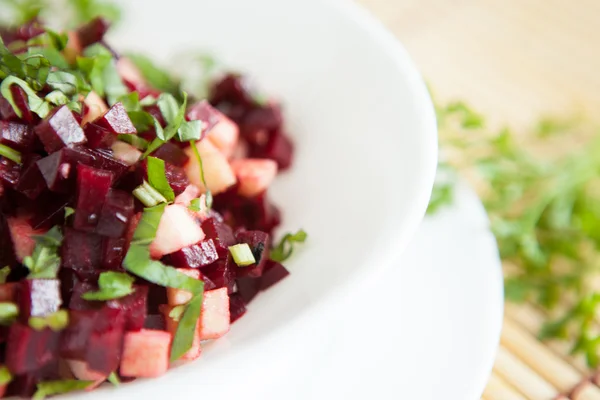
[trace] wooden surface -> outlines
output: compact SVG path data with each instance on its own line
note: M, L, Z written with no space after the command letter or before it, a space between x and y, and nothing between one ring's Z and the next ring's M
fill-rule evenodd
M600 120L600 0L358 0L375 14L406 46L439 100L463 99L489 118L491 124L507 124L517 127L528 127L543 115L570 115L578 113ZM517 306L508 304L506 309L505 324L494 370L483 396L484 400L549 400L553 399L600 400L600 390L583 360L569 355L569 345L561 342L540 343L535 335L546 316L533 305Z

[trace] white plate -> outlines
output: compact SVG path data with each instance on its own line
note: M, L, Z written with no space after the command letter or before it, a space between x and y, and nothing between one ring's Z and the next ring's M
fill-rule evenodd
M285 104L288 125L297 146L295 166L274 186L273 197L284 210L284 231L304 227L310 239L289 265L293 275L257 298L246 316L236 323L227 337L205 347L201 360L171 371L160 379L134 382L118 390L107 389L91 394L89 398L104 398L107 393L114 398L167 398L173 394L223 398L252 398L277 384L294 385L290 367L301 364L310 370L312 363L328 346L324 338L336 328L329 316L337 313L350 297L361 296L363 288L378 277L408 243L424 214L434 177L437 152L435 118L432 105L423 81L405 51L380 24L347 1L341 0L168 0L120 1L126 9L126 20L110 41L118 49L134 49L173 64L181 63L176 54L204 49L212 51L218 59L253 76L267 92L279 95ZM289 390L283 398L292 398L296 392Z

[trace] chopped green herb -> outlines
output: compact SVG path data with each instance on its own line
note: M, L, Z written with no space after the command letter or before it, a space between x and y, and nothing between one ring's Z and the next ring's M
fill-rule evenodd
M32 255L24 258L23 263L30 271L27 279L54 279L56 277L60 263L59 249L62 241L62 235L58 227L56 226L43 235L35 236L36 245Z
M83 294L82 298L86 300L97 301L104 301L116 299L126 296L134 292L133 284L136 279L125 273L109 271L100 274L98 282L99 286L99 290L95 292L88 292Z
M118 139L133 146L142 151L146 150L147 149L149 145L148 141L136 135L130 134L119 134ZM137 125L136 128L137 130Z
M6 385L12 381L13 377L12 375L6 366L0 366L0 386L2 386Z
M190 211L197 212L205 211L207 208L206 203L206 199L205 197L203 198L202 197L198 198L192 199L188 208Z
M136 128L138 132L145 132L155 125L155 120L153 116L149 113L145 111L128 111L128 114L132 122Z
M114 385L112 386L118 387L120 384L121 383L119 379L117 374L113 371L107 378L110 383Z
M3 144L0 144L0 156L2 156L13 161L18 164L22 163L21 162L21 153Z
M202 183L206 191L205 196L206 194L206 204L208 209L212 208L212 201L213 199L212 194L208 187L205 176L203 163L202 158L199 152L197 147L197 143L193 141L190 141L190 145L193 151L195 157L198 162L200 170L200 175Z
M61 92L65 95L72 95L78 93L78 81L77 77L73 74L68 72L60 71L51 71L48 76L46 83L53 89Z
M168 203L168 200L164 196L148 183L145 181L133 191L133 195L141 202L147 207L153 207L161 203Z
M43 317L30 317L28 323L29 321L29 326L36 330L42 330L48 328L52 329L54 331L59 331L64 329L68 326L69 320L69 314L67 310L60 310L48 315Z
M70 101L68 97L62 92L58 90L56 90L52 92L45 96L45 100L49 103L50 103L56 106L61 106L69 103Z
M241 243L243 244L238 244L233 246L229 246L229 250L235 262L238 267L243 267L251 265L257 262L249 245L245 243Z
M137 54L129 54L127 57L134 63L148 84L152 87L160 91L169 93L177 96L180 91L180 83L167 72L159 67L151 60L145 56Z
M65 219L66 219L75 213L75 210L71 207L65 207Z
M177 139L182 142L189 141L193 141L200 140L204 126L204 122L199 120L192 121L183 121L183 122L177 132Z
M180 305L173 307L173 308L169 313L169 317L173 319L175 321L179 321L181 318L186 308L186 305Z
M145 245L149 245L155 237L158 227L166 206L166 204L164 203L150 208L145 208L141 218L134 233L132 244Z
M53 381L39 382L37 385L37 390L33 396L33 400L42 400L49 396L68 393L76 391L84 390L95 383L92 381L70 380L61 380L59 381Z
M202 280L197 280L202 288L195 292L198 293L193 297L187 305L183 314L179 321L177 329L173 341L171 351L171 362L175 361L182 357L192 346L196 330L196 326L202 310L203 298L203 290L204 284Z
M13 303L7 302L0 302L0 325L4 325L11 324L16 318L19 314L19 310L17 305Z
M304 243L307 237L305 230L300 230L294 234L290 233L285 235L277 246L271 250L270 254L270 258L274 261L278 262L282 262L288 259L292 254L294 247L294 243Z
M187 107L187 93L183 91L183 101L181 105L178 104L176 99L170 94L166 93L161 94L158 100L157 104L161 112L167 123L166 127L163 132L157 130L156 134L158 138L166 142L172 139L177 133L185 120L185 114Z
M8 266L6 266L0 269L0 284L2 284L6 283L6 281L11 271L11 268Z
M149 184L161 194L168 202L172 202L175 198L175 194L168 181L166 175L165 166L165 162L161 159L153 157L147 157L147 172L148 176Z
M83 24L99 16L103 17L113 22L113 23L118 22L121 16L121 8L115 3L102 0L66 0L74 17L70 22L77 24Z
M21 118L23 116L21 111L15 102L10 87L15 84L21 87L27 95L29 108L41 118L45 118L48 114L50 110L49 105L35 93L27 83L21 79L14 76L5 77L0 85L0 92L4 98L8 101L13 108L15 114Z

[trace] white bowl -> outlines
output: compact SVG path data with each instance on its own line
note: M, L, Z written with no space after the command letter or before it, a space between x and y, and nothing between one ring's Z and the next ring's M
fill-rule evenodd
M244 317L234 324L227 337L207 346L200 360L171 371L165 377L155 380L141 380L110 392L111 398L162 398L175 392L206 396L216 392L229 399L237 385L228 385L227 392L217 392L230 382L242 382L248 374L260 375L280 348L295 347L306 355L319 346L317 332L327 326L315 326L316 316L326 309L343 304L345 296L361 296L363 288L384 269L405 247L423 217L432 187L437 157L436 125L434 112L425 84L406 52L378 22L347 1L223 0L146 0L142 1L123 1L125 20L109 41L119 50L136 50L169 63L178 63L172 56L183 51L209 51L226 64L253 77L266 92L277 96L283 101L288 126L297 147L296 160L292 170L279 178L271 195L284 211L283 231L305 228L309 235L308 243L287 263L293 275L255 299ZM105 397L107 389L90 394L90 398Z

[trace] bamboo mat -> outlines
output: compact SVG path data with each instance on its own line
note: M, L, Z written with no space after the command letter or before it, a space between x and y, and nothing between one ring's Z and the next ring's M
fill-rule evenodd
M411 54L439 100L464 99L487 117L490 124L509 124L516 128L529 126L543 115L569 116L575 113L600 118L600 0L358 0L382 20L387 27L399 37ZM538 342L536 333L545 319L544 313L534 305L517 306L507 303L501 342L493 372L482 398L486 400L549 400L553 399L600 400L600 383L587 368L584 359L569 356L570 344L559 342Z

